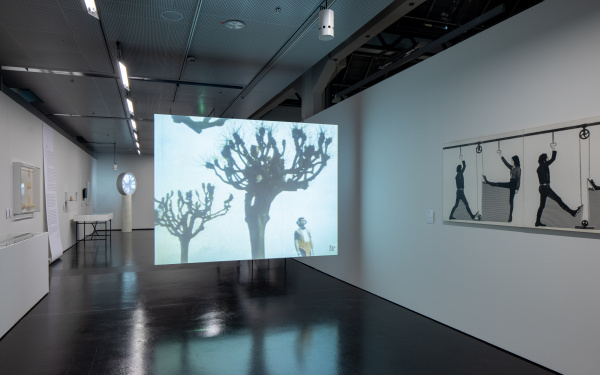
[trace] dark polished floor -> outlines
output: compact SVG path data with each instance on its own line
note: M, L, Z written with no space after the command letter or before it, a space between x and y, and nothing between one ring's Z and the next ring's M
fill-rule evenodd
M64 253L63 258L50 266L50 293L23 318L0 342L0 374L327 374L551 374L551 372L335 279L295 261L276 260L256 262L236 262L159 266L153 266L153 231L135 231L131 234L114 232L111 249L105 250L103 242L80 244Z

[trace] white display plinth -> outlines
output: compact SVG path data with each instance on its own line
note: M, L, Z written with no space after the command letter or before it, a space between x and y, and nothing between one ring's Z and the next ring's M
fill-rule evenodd
M6 234L0 235L0 337L10 330L33 306L49 292L48 238L48 233L25 233L27 234L10 235Z
M122 227L121 232L132 232L132 195L122 195Z

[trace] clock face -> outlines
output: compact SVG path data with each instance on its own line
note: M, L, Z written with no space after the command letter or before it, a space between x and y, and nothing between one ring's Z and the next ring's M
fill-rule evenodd
M119 175L117 182L117 187L120 193L124 195L131 195L135 192L136 188L136 180L134 175L130 172L126 172Z

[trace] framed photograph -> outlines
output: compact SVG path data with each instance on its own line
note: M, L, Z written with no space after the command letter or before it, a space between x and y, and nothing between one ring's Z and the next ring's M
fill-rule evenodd
M13 162L13 214L17 215L35 212L40 212L41 208L40 199L41 186L40 181L40 169L36 167L17 162Z

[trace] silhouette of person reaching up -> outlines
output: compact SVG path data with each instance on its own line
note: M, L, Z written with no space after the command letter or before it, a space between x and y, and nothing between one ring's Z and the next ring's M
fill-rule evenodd
M503 156L500 157L506 167L510 169L510 178L509 182L492 182L488 181L485 175L483 175L484 183L494 186L509 189L509 199L510 211L509 215L508 222L512 222L512 218L514 203L514 197L520 186L520 180L521 172L519 156L515 155L512 157L513 165L509 164Z
M536 227L547 226L540 221L545 205L546 199L549 198L558 203L560 207L574 217L581 210L583 206L579 206L576 210L570 209L552 189L550 186L550 173L549 166L556 160L557 151L553 149L551 160L546 159L548 157L546 153L541 154L538 159L539 167L538 165L537 171L539 183L540 201L535 224Z
M455 220L453 215L461 200L462 200L465 205L466 209L472 220L479 220L480 218L477 211L477 214L472 214L464 192L464 171L466 168L466 164L464 160L462 162L462 166L459 164L456 169L457 173L455 178L457 190L456 195L456 199L454 207L453 207L448 220Z

